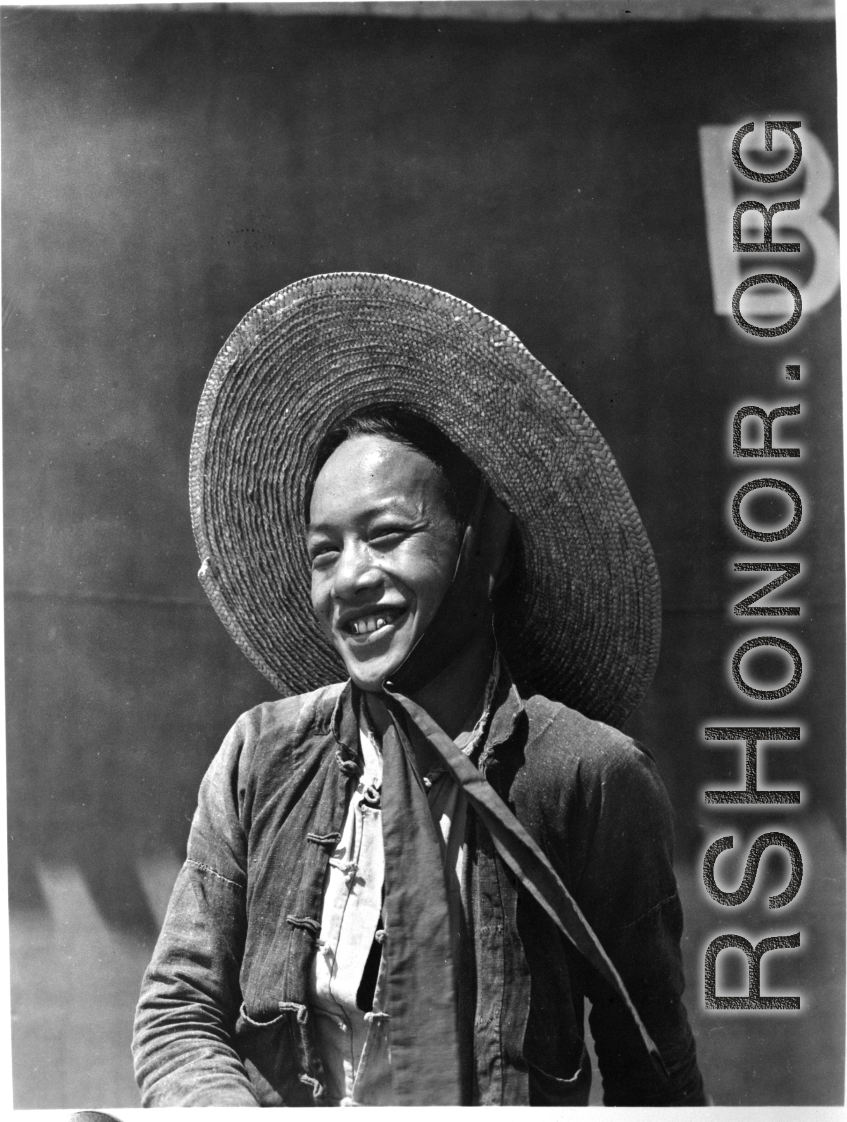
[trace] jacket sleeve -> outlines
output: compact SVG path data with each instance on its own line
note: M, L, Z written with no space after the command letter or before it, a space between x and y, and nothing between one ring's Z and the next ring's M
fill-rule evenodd
M245 939L246 841L239 817L238 776L244 753L244 727L241 720L231 731L203 779L189 838L187 859L177 879L153 957L144 977L135 1022L133 1057L144 1106L259 1106L245 1069L231 1042L241 1002L239 974Z
M629 740L615 733L611 751L583 771L581 809L574 844L582 850L574 894L618 971L669 1072L668 1080L653 1069L630 1015L605 982L586 967L584 985L592 1006L589 1018L603 1080L605 1105L705 1105L706 1099L696 1058L695 1045L682 1000L684 981L681 951L682 912L673 869L673 832L671 806L652 759Z

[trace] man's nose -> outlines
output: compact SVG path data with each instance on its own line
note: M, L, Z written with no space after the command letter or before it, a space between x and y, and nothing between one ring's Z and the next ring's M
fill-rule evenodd
M333 584L333 596L337 599L352 598L363 592L377 588L382 583L382 575L379 569L374 566L370 552L364 543L348 543L342 548L335 571L335 578Z

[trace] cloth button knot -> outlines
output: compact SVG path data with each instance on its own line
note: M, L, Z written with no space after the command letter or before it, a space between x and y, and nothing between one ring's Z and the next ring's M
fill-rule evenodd
M364 790L361 799L361 803L366 806L376 809L380 807L381 801L379 786L375 784L368 784Z

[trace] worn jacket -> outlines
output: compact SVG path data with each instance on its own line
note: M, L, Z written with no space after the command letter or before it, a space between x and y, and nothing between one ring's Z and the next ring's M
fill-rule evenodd
M483 826L472 818L468 840L473 941L458 972L458 1009L469 1014L470 1037L464 1102L485 1105L578 1105L587 1103L591 1076L583 1035L584 998L591 1001L590 1023L603 1079L604 1101L611 1105L697 1105L705 1102L693 1040L681 999L684 984L679 943L683 921L672 868L672 823L668 799L650 756L624 734L537 695L523 701L504 670L480 769L544 851L583 911L620 973L670 1073L666 1080L653 1069L628 1012L502 864ZM308 976L319 933L326 864L343 822L348 781L359 752L354 688L349 683L256 707L238 719L203 780L182 870L142 989L132 1047L145 1106L322 1105L325 1080L309 1010Z

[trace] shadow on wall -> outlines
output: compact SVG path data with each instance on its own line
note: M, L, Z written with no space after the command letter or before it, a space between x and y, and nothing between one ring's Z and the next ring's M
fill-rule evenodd
M93 905L109 928L147 941L156 935L159 921L149 902L138 863L164 856L181 864L202 773L239 712L276 695L238 651L199 592L196 603L139 603L129 600L81 599L57 605L51 598L10 601L6 607L8 692L17 703L8 709L8 745L31 744L31 752L9 752L10 894L12 905L31 910L45 905L37 871L46 865L73 866L83 879Z
M129 1053L133 1015L143 972L149 960L184 852L200 779L216 748L239 712L275 695L230 641L213 612L198 596L197 603L160 603L82 599L57 605L53 598L11 600L6 608L8 690L18 702L8 713L8 742L37 745L37 757L10 752L8 769L14 1104L18 1108L140 1105ZM210 655L199 670L196 651ZM163 760L160 770L151 771L150 760ZM47 797L33 802L33 790L43 791Z

